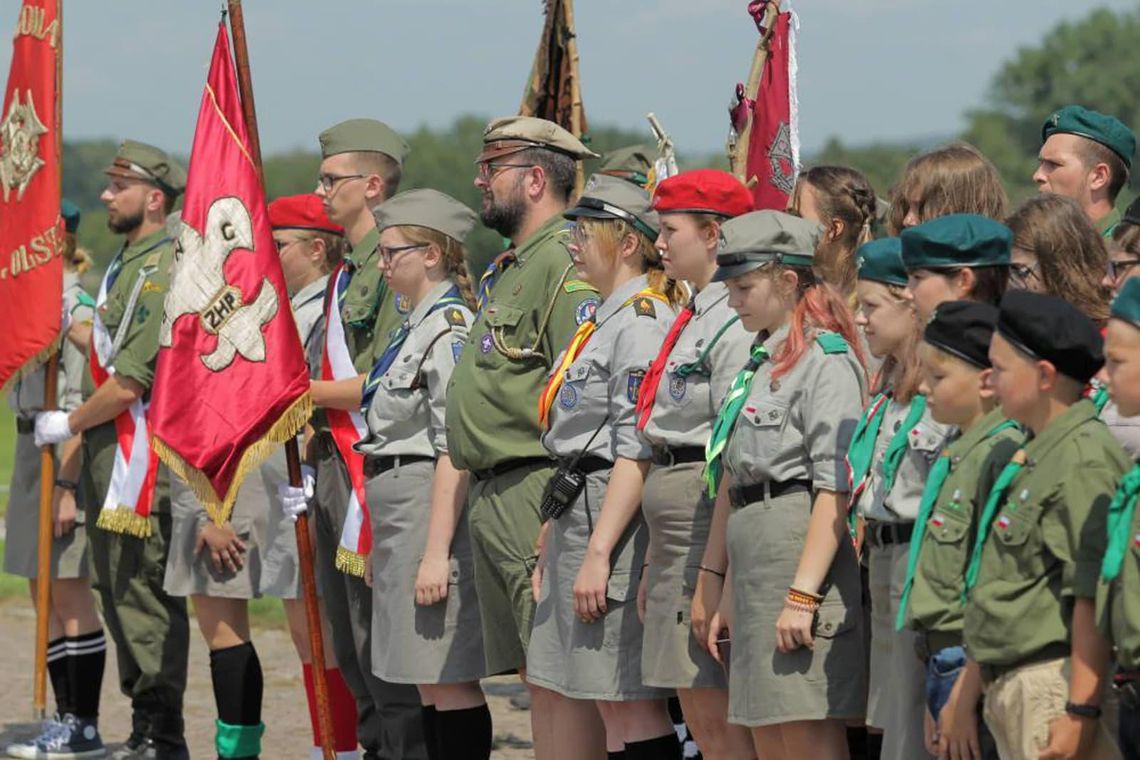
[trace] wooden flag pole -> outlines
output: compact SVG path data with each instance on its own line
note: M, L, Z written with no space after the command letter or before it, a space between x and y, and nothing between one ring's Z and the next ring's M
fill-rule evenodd
M43 720L46 716L47 657L51 598L51 559L53 535L52 507L55 478L54 446L48 445L40 449L40 495L38 529L36 602L36 628L33 709L36 719ZM62 0L55 1L58 32L55 37L55 124L54 147L57 171L60 178L60 195L62 199L62 55L63 49ZM57 410L57 388L59 360L62 346L51 354L45 366L45 377L43 411Z
M322 628L314 572L314 562L307 514L300 514L295 525L295 534L298 547L298 556L309 635L317 710L324 760L335 760L335 735L326 682ZM253 159L263 187L265 185L241 0L227 0L241 100ZM294 487L302 486L301 460L297 440L293 436L285 445L289 482Z
M745 90L745 97L755 97L769 53L769 43L780 9L778 0L770 0L764 10L764 31L757 45ZM754 179L746 176L750 136L752 125L751 113L749 113L749 119L733 143L728 155L731 172L750 187Z
M570 112L571 133L581 140L583 132L582 116L583 108L581 89L578 46L576 29L574 19L573 0L563 0L563 9L566 25L572 32L566 44L566 51L569 58L570 72L571 114ZM583 189L585 179L583 161L577 162L574 196L579 197Z

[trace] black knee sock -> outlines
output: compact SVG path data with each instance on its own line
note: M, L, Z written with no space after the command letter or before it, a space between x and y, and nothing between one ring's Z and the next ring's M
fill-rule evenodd
M263 686L263 676L258 656L252 642L210 652L210 667L218 719L224 723L236 726L253 726L261 724L261 713Z
M75 711L72 694L70 689L71 681L69 677L69 659L67 655L66 638L59 638L49 642L47 652L47 667L56 701L57 713L61 716Z
M607 760L627 760L626 750L622 750L620 751L607 751Z
M625 751L627 760L682 760L681 745L674 731L666 735L647 740L635 742L626 742Z
M103 679L106 655L106 641L102 629L66 639L68 670L74 713L77 717L89 721L96 721L99 711L101 687Z
M437 711L433 704L432 706L422 706L421 711L426 749L428 760L441 760L439 745L437 721Z
M485 704L473 708L458 710L436 712L436 726L441 760L488 760L492 746L492 721L489 709Z
M879 732L874 732L867 730L866 757L870 760L879 760L881 756L883 741L883 733Z

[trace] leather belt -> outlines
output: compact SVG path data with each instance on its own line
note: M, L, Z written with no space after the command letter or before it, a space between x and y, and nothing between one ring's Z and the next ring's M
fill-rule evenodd
M870 520L866 522L865 535L865 542L871 546L882 548L888 546L908 543L911 539L914 527L913 523L901 523Z
M530 457L508 460L484 469L472 470L471 473L476 480L480 481L489 480L500 476L517 469L528 466L553 465L553 460L547 457Z
M811 481L800 479L799 480L777 481L768 481L742 486L733 486L729 488L729 497L731 505L736 509L752 503L796 493L811 493Z
M1054 642L1030 656L1013 664L979 664L983 684L987 687L999 678L1019 668L1056 659L1060 659L1070 656L1071 648L1068 644Z
M662 446L653 448L651 458L654 464L667 467L675 465L696 462L705 462L705 448L697 446L670 448Z
M434 457L422 455L409 455L375 456L365 455L363 471L366 478L372 478L397 467L404 466L423 461L435 461Z

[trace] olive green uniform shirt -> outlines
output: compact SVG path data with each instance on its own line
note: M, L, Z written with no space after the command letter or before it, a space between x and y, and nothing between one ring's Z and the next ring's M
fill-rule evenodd
M1097 417L1093 402L1081 400L1056 418L1024 447L1028 461L1009 486L983 548L977 582L970 595L965 614L964 638L971 657L981 664L1016 665L1053 646L1069 646L1073 598L1095 598L1102 559L1105 551L1107 508L1129 460L1106 426Z
M911 625L918 630L948 635L960 644L964 613L962 598L963 582L975 538L975 525L997 475L1024 441L1024 433L1012 426L992 435L992 431L1004 422L1005 418L999 408L992 410L950 444L944 454L950 458L950 469L935 501L927 523L913 581L908 610Z
M593 315L599 301L597 292L572 278L572 266L567 247L569 239L565 218L554 216L516 249L515 260L500 273L491 291L491 301L471 326L469 340L452 375L448 389L446 417L448 451L454 464L461 469L482 470L511 460L549 456L541 444L538 417L538 398L557 357L581 322Z
M1135 593L1140 586L1140 508L1133 512L1129 533L1132 537L1126 549L1119 574L1111 583L1099 580L1097 591L1097 618L1100 629L1116 650L1116 662L1126 670L1140 669L1140 594Z

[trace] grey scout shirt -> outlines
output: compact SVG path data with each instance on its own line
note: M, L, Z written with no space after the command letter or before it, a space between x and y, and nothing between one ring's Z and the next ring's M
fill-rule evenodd
M383 376L366 414L369 435L354 446L358 452L375 456L425 456L433 458L447 451L445 419L447 386L475 316L466 305L450 305L430 313L431 307L455 285L452 281L445 281L435 286L411 312L406 321L410 331L395 360Z
M900 429L910 410L910 404L898 404L892 399L889 404L876 441L871 468L871 478L866 492L859 501L859 511L866 519L890 522L913 522L916 518L929 472L940 452L945 446L953 427L934 422L928 408L908 435L907 447L897 471L892 489L887 494L882 469L887 448L896 431Z
M613 462L619 457L637 460L649 459L651 448L637 433L635 408L638 391L647 369L658 353L675 315L670 306L655 298L633 297L649 283L644 274L623 284L598 306L596 314L597 328L577 358L564 371L563 384L550 410L550 428L543 434L542 443L555 457L571 457L582 451L595 431L601 429L583 455L600 457Z
M57 385L57 402L60 410L71 412L82 404L82 385L84 374L89 371L87 355L63 337ZM42 365L31 373L14 382L9 393L9 407L21 417L32 419L43 407L46 366ZM63 300L71 315L72 320L90 323L93 319L93 307L87 302L81 302L80 297L82 290L75 272L64 272Z
M728 303L727 286L721 282L713 282L697 293L693 300L694 314L683 329L669 354L657 392L652 413L641 435L653 446L673 448L705 446L722 401L738 371L748 360L752 336L745 329Z
M327 291L329 276L325 275L310 283L291 296L290 302L308 365L310 378L315 379L319 378L324 332L324 303Z
M817 340L811 340L805 352L793 368L773 383L770 376L775 363L770 359L762 364L757 371L724 453L724 465L736 486L793 480L810 480L814 490L848 491L848 481L845 454L862 409L866 379L864 371L850 347L843 353L827 353ZM789 327L785 324L763 342L770 356L774 356L788 334Z

